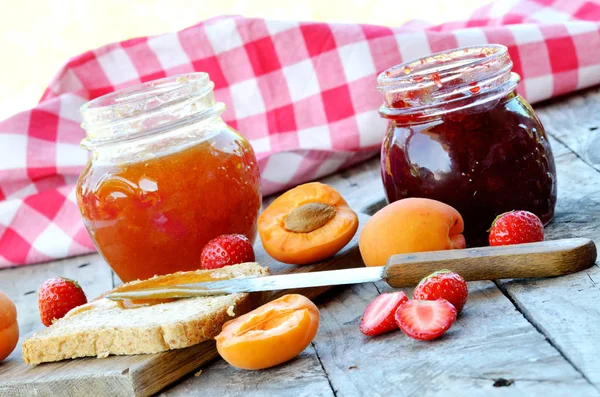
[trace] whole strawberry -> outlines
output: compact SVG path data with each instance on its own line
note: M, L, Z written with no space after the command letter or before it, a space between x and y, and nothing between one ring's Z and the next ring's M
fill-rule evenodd
M248 239L244 235L238 234L233 234L229 235L222 235L208 242L201 252L201 269L214 269L236 264L247 262L254 262L255 256L252 245Z
M468 289L465 280L458 274L449 270L444 269L433 273L422 280L414 290L413 299L418 300L433 300L444 299L451 303L456 309L458 314L461 312L468 297Z
M38 305L42 323L46 326L50 326L54 321L63 318L67 312L76 307L87 303L87 299L81 287L76 281L66 278L61 277L47 280L42 285L38 293Z
M489 231L489 245L494 246L539 242L544 240L544 229L541 220L533 213L526 211L519 210L504 213L497 217L494 221Z

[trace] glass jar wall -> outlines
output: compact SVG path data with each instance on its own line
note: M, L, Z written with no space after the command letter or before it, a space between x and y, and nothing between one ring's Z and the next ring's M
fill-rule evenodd
M88 135L81 144L91 152L90 160L78 180L77 198L83 221L98 250L124 282L180 271L199 269L201 250L209 240L221 234L236 233L244 234L253 242L256 236L256 223L261 203L258 166L252 149L247 140L224 123L219 116L225 108L213 98L213 84L205 72L162 79L113 93L90 102L82 107L83 125Z
M556 174L551 148L543 127L532 108L516 91L519 76L511 72L512 64L506 48L497 44L483 47L471 47L435 54L429 57L399 65L384 72L378 78L379 89L385 96L379 113L389 120L387 133L382 146L381 168L387 199L391 202L408 197L425 197L445 202L458 210L464 218L467 243L472 246L485 243L488 229L497 215L515 209L529 210L539 216L545 225L552 219L556 200Z

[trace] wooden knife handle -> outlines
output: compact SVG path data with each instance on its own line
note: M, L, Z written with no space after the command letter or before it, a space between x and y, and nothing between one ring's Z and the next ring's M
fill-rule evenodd
M596 246L592 240L583 238L573 238L532 243L493 247L487 247L394 255L389 258L384 273L384 279L391 287L403 287L416 285L422 278L438 270L447 269L457 272L467 281L486 280L509 278L532 278L565 275L586 269L594 264L597 256Z

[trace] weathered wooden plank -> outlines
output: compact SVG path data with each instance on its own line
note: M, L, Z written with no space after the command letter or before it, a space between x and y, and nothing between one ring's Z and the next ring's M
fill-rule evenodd
M337 395L431 395L444 394L479 395L484 392L493 395L524 395L531 394L566 395L599 395L595 389L576 371L514 307L510 301L491 283L476 283L471 286L472 294L464 315L447 337L430 345L411 340L399 333L374 339L367 339L358 332L358 321L367 303L378 293L372 284L345 289L337 298L332 292L321 306L322 325L314 343L318 356ZM233 395L249 389L254 393L257 387L275 387L284 380L274 374L265 381L262 373L244 372L228 366L221 359L208 367L199 378L190 378L173 389L173 395L192 393L203 394L221 390L220 386L225 380L243 376L243 382L233 388ZM381 189L359 189L364 180L372 187L374 179L379 183L379 161L371 161L362 165L370 177L351 176L359 186L350 186L359 192L357 201L347 194L343 182L337 179L337 187L353 206L367 203L365 208L377 209L384 202ZM507 388L493 386L502 384L502 379L516 381ZM205 374L212 374L210 378L201 379ZM457 327L461 328L459 336Z
M34 393L45 395L54 394L54 396L69 395L83 396L97 394L120 396L136 395L145 396L156 392L201 366L206 364L218 356L213 342L209 341L186 349L176 350L154 355L122 356L118 357L112 356L100 360L92 358L49 363L34 367L27 367L17 355L0 374L0 395L4 392L14 395L27 395ZM357 247L358 239L356 235L353 240L335 256L324 261L304 266L294 266L281 263L268 256L261 246L255 246L257 261L271 269L272 274L329 270L361 266L362 262ZM325 376L314 355L309 354L306 361L299 361L300 369L317 364L310 376L304 377L302 382L314 392L319 391L319 395L331 395L331 390ZM313 298L326 291L328 286L301 290L304 295ZM106 265L105 285L111 285L112 281ZM359 213L359 221L362 226L369 217ZM223 383L213 384L207 386L222 387ZM285 382L280 382L278 387L285 387ZM295 291L281 291L277 295ZM99 293L111 288L106 286ZM31 310L31 301L27 308ZM42 276L36 272L37 277Z
M319 180L323 183L330 185L340 192L349 205L357 212L368 214L374 213L384 205L385 201L385 193L381 182L380 165L379 157L378 156L353 167ZM275 194L265 198L263 201L263 208L269 205L279 194Z
M332 186L342 193L343 197L354 210L361 213L370 214L374 213L385 205L385 192L381 181L380 160L378 156L354 167L333 175L324 179L323 182Z
M227 395L261 396L271 393L278 395L286 393L301 396L331 395L331 389L312 346L309 346L298 359L279 367L263 371L251 372L240 370L230 366L222 360L218 360L204 367L204 371L199 377L191 376L163 394L170 396L197 395L209 395L223 393L223 384L227 383ZM374 213L384 202L384 195L379 172L379 159L377 158L365 162L357 166L334 175L324 178L322 182L330 185L339 190L351 207L360 213L363 209ZM348 253L356 264L362 263L359 251L355 250ZM306 291L296 291L315 298L321 291L314 289L313 294ZM263 208L271 202L279 195L274 195L264 199ZM257 249L257 260L261 262L269 259L260 256L265 252ZM365 221L365 217L360 217L361 226ZM280 272L284 273L290 270L282 268Z
M600 309L598 305L600 298L600 269L597 264L593 268L571 275L558 278L531 280L500 281L498 285L511 297L521 311L582 374L600 390L600 344L597 337L600 326ZM555 220L546 228L547 239L570 237L588 237L600 244L600 173L585 163L561 143L554 140L552 142L556 157L558 176L558 197Z
M374 284L357 285L343 290L320 305L322 320L320 329L313 343L337 396L451 396L512 395L516 396L535 395L558 396L562 395L595 396L600 395L526 320L491 282L470 283L470 297L462 314L447 334L439 340L427 342L413 340L399 331L373 338L363 337L358 327L362 312L368 303L380 293ZM383 291L388 291L387 284L376 285ZM506 388L497 386L510 383ZM411 289L403 289L408 295Z
M595 342L597 329L600 324L600 314L595 304L598 300L598 289L596 281L600 279L600 272L597 266L589 270L569 277L498 284L505 285L510 295L527 317L576 367L575 371L583 371L583 379L587 378L597 387L600 374L600 345ZM600 183L591 183L593 172L564 145L552 139L558 169L559 191L556 220L547 228L547 238L586 237L600 241ZM551 384L556 381L556 377L541 378L533 376L530 390L540 395L543 391L537 383ZM564 389L560 392L552 387L546 390L551 394L573 394L575 390ZM336 392L341 392L336 386L329 369L325 366ZM547 368L538 368L533 374L549 373ZM594 297L588 290L594 288ZM555 288L547 289L553 284L557 284ZM578 290L578 294L574 294L574 289ZM560 361L559 357L555 356L556 360ZM587 392L593 392L586 387Z
M347 334L362 337L357 328L359 314L355 310L348 310L345 319L336 318L345 312L338 305L327 311L328 303L322 306L323 324L333 324L338 333L332 333L330 338L324 337L322 328L314 343L337 395L347 395L426 394L464 393L467 389L474 395L486 394L519 395L533 394L564 395L598 395L598 391L555 349L521 316L491 283L480 283L486 287L472 292L469 304L458 324L464 325L468 313L474 310L473 303L480 307L474 321L481 316L489 321L490 303L492 299L497 317L486 324L475 323L469 327L477 337L483 335L478 343L468 340L458 346L454 342L447 348L452 351L482 352L477 355L469 354L452 360L435 346L429 354L421 355L422 349L429 349L421 344L416 366L415 359L403 349L399 349L397 356L401 359L391 358L389 343L382 342L379 347L383 360L377 360L369 355L351 353L367 349L369 346L349 346L344 340ZM567 165L560 157L569 155L554 143L559 171ZM366 289L366 285L345 290L339 298L333 299L333 303L350 299L348 291ZM382 202L382 196L361 198L371 203L371 208L377 208ZM508 389L493 387L502 383L502 378L515 381ZM460 370L447 374L455 361L461 362ZM425 378L413 370L430 368ZM557 220L570 206L559 206ZM398 384L408 384L408 388L403 388L404 392L398 393ZM352 363L362 361L363 374L359 375L360 364ZM363 308L375 293L363 302ZM378 163L372 162L370 166L378 168ZM510 330L511 325L521 332ZM388 374L383 370L387 363ZM343 358L335 357L337 351ZM396 335L384 338L396 338L400 336ZM357 378L359 385L353 383ZM428 386L423 390L423 383ZM411 388L409 380L413 380ZM407 361L411 364L403 365Z
M36 307L36 300L35 291L44 280L53 276L62 275L81 281L82 285L90 298L98 295L120 282L110 271L108 267L99 255L94 254L71 259L33 266L21 267L0 272L0 289L7 291L11 296L16 295L18 290L24 284L17 285L20 279L28 279L28 299L15 299L20 315L20 324L22 337L19 346L24 338L41 327ZM368 207L371 203L370 195L364 195L359 193L360 187L372 185L374 181L379 182L378 160L375 159L343 172L329 177L325 182L329 183L346 192L345 197L356 208L362 206ZM121 368L137 368L135 364L128 362L126 358L114 358L124 362L114 363L116 378L122 379ZM3 369L7 370L20 361L20 349L17 349L5 363ZM101 372L101 368L95 368L95 360L89 360L88 373ZM359 263L361 257L355 249L350 255L353 261ZM74 270L77 266L88 263L85 272L78 272ZM326 289L314 290L304 292L315 296ZM122 387L130 391L130 382L126 380ZM278 269L283 272L290 271L290 267ZM330 393L330 389L323 389L323 395ZM5 283L12 283L14 288L10 289ZM314 380L306 379L303 383L312 383ZM370 191L374 192L378 190L374 186ZM21 313L25 313L25 317L21 318ZM315 359L313 354L311 361Z
M228 385L227 396L247 395L264 395L271 392L280 394L282 390L287 390L295 395L307 396L332 394L326 375L321 366L313 347L309 346L297 360L285 365L264 371L256 371L250 372L237 369L219 360L203 367L205 371L200 377L191 376L170 390L166 395L189 395L193 389L195 393L203 395L222 392L224 382ZM357 247L358 237L358 232L351 242L338 255L322 263L300 266L284 265L271 259L262 248L255 246L256 258L259 263L268 265L273 273L310 272L314 271L347 268L352 264L357 267L364 265ZM329 287L317 287L315 288L280 291L273 296L277 297L287 293L300 293L313 300L331 288ZM359 214L360 229L369 217Z
M569 97L557 99L535 107L536 111L543 123L547 132L566 146L588 164L600 171L600 88L593 88Z
M312 345L295 359L283 365L260 371L247 371L234 368L222 360L218 360L204 369L198 376L192 375L184 381L165 391L161 395L170 397L187 396L220 396L225 395L233 397L274 396L314 397L321 396L334 396L327 377L320 364Z
M548 239L571 237L590 237L600 244L600 174L588 165L600 170L600 90L596 89L580 95L536 108L549 133L557 164L559 194L555 220L547 227L546 234ZM598 286L600 278L600 269L597 265L588 270L571 276L533 281L529 280L499 283L528 318L596 387L600 389L600 344L596 343L597 330L600 326L600 311L595 303L600 299L600 290ZM362 201L370 203L368 208L376 209L385 204L382 195L377 198L363 193ZM376 169L371 171L372 177L378 170L378 163L372 160L368 166Z
M227 392L232 395L267 392L281 394L303 380L297 379L287 384L288 389L277 386L291 376L284 369L289 367L299 371L316 370L315 384L322 384L323 380L316 364L322 362L337 395L383 394L380 390L396 395L398 384L408 386L400 388L403 394L464 394L465 388L478 395L483 393L509 395L539 394L558 395L598 395L595 390L533 329L491 283L477 283L464 314L446 338L431 344L420 344L397 333L382 338L393 343L374 344L374 340L362 341L359 346L348 345L345 339L335 335L357 332L358 319L365 305L376 293L372 284L345 289L339 297L326 301L322 306L323 324L315 342L319 357L314 356L310 347L299 359L281 367L260 373L234 370L219 360L198 377L191 378L167 392L174 395L223 391L223 381L227 382ZM576 314L582 307L577 304L569 316L546 301L554 296L570 301L573 291L583 279L579 279L570 286L558 285L563 291L546 291L548 282L555 282L560 279L531 281L523 287L522 281L500 284L530 320L579 368L576 361L565 353L561 340L573 334L575 326L563 330L566 335L553 339L557 324L548 326L547 321L558 323L568 320L588 323L592 328L598 321ZM572 196L597 194L598 190L587 183L585 177L575 179L574 188L564 191L562 168L571 166L572 156L566 148L552 142L559 167L559 203L556 221L547 229L549 238L576 236L599 238L589 235L589 223L598 224L597 213L589 213L589 208L597 208L597 200L584 203L576 199L576 207L561 203ZM360 167L345 171L346 175L335 175L323 180L339 189L350 204L356 209L366 208L377 209L383 202L383 191L380 180L378 158L364 163ZM512 386L495 388L489 384L501 377L506 379L515 374L519 375ZM358 351L356 362L361 361L362 365L349 364L345 373L343 361L354 348ZM463 338L463 326L471 331L467 337L471 344L456 344L454 338ZM533 303L518 294L530 295L537 289L541 300ZM360 302L360 311L344 309L353 302ZM415 378L428 382L426 390L415 388L419 383ZM577 349L589 348L573 341L576 355L581 353ZM237 377L244 379L229 389L232 379ZM480 316L489 322L487 328L478 323ZM416 352L411 351L408 342L417 344ZM514 329L505 327L505 323L517 323ZM461 371L454 370L446 363L454 363ZM356 387L353 382L366 385L371 388ZM292 394L301 394L301 388L294 388ZM0 271L0 289L3 284L3 273ZM328 388L318 389L328 396ZM587 338L594 338L594 333L588 332ZM588 282L587 288L598 290ZM596 320L598 311L591 311ZM455 333L460 324L460 335ZM353 371L363 371L357 376ZM482 330L488 331L482 338ZM491 305L486 299L495 301ZM504 349L493 349L494 345ZM420 377L422 371L426 376Z
M43 326L40 320L37 303L37 292L41 284L49 278L63 276L77 280L87 294L89 300L112 288L111 273L110 269L98 254L92 254L55 261L51 263L28 266L24 266L0 270L0 290L6 293L14 302L17 308L20 337L20 341L17 348L6 361L0 363L0 373L21 361L20 357L21 353L20 347L23 340L33 332Z
M193 370L203 363L212 360L218 356L213 342L208 341L189 348L148 355L126 356L112 356L104 359L86 358L44 364L33 367L18 362L0 373L0 395L21 396L33 395L59 397L63 396L76 397L83 397L99 395L114 396L146 396L154 393Z

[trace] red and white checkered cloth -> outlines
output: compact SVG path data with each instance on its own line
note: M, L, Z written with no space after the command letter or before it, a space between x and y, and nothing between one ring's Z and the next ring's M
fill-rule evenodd
M79 107L88 100L120 88L165 76L196 71L207 71L215 84L216 97L228 106L223 119L249 139L256 152L261 170L263 193L269 194L289 186L326 175L377 153L387 124L376 112L383 100L376 88L376 77L379 72L401 62L450 48L487 43L500 43L508 46L515 70L523 77L519 90L531 103L600 83L600 2L578 0L508 0L490 4L476 11L467 20L434 26L416 20L397 28L349 24L302 23L228 17L216 18L178 32L115 43L85 53L69 61L51 83L37 106L0 122L0 268L91 252L94 248L81 222L75 199L74 188L79 172L87 161L87 153L78 146L85 133L80 127Z

